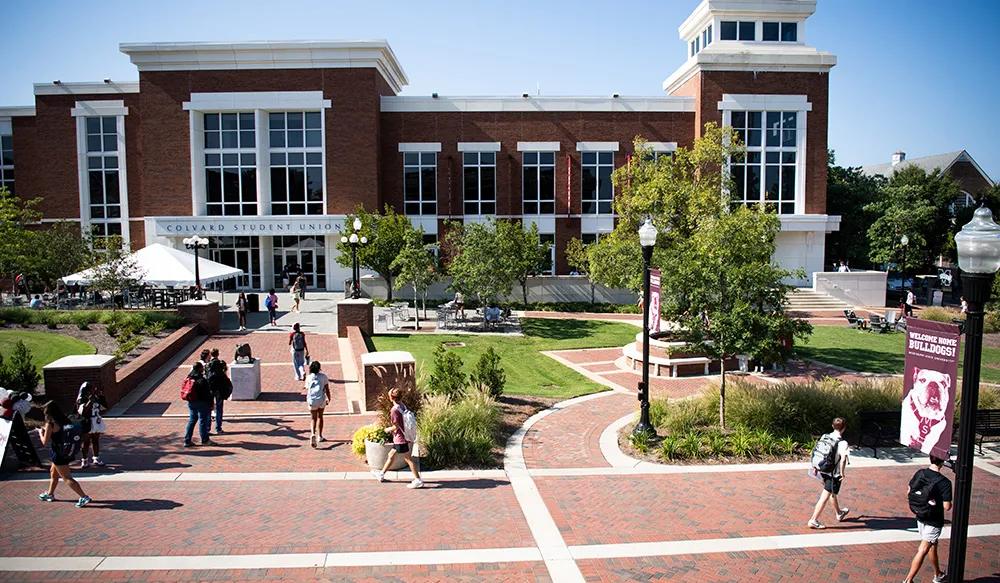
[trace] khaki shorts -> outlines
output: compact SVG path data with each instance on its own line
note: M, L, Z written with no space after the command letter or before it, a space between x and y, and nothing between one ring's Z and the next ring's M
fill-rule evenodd
M923 522L917 521L918 532L923 540L930 543L934 543L938 541L942 531L942 527L933 526L922 523Z

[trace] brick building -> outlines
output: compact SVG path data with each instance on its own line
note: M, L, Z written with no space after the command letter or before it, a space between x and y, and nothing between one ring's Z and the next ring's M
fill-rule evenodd
M880 175L889 179L898 170L913 166L920 168L928 173L938 170L948 174L960 185L961 191L954 203L956 209L972 206L984 193L995 185L993 181L966 150L950 152L917 158L907 159L905 151L894 152L889 163L862 166L862 172L870 176Z
M45 220L73 219L96 235L121 234L135 249L156 241L180 247L182 238L194 233L209 237L211 258L241 268L248 274L237 283L242 289L273 287L282 264L298 263L316 288L340 290L349 273L334 262L343 216L360 204L371 210L389 203L436 239L444 220L482 221L493 215L535 221L543 238L552 243L554 273L568 273L563 251L572 237L593 241L614 228L612 170L627 163L635 135L643 136L659 154L692 144L707 121L731 125L743 133L749 152L746 161L732 165L739 201L766 201L782 216L776 259L789 269L822 270L825 234L838 228L839 218L826 215L828 74L837 59L805 44L805 21L816 9L816 0L705 0L678 29L688 48L688 60L663 83L664 96L553 97L524 95L505 97L402 96L408 77L385 41L122 44L120 48L138 69L139 83L36 83L34 107L0 108L4 182L22 196L42 196Z

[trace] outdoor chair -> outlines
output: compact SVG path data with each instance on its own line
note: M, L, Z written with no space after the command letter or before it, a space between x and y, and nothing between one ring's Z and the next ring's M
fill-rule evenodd
M890 331L890 327L882 317L876 314L870 314L870 323L869 332L887 333Z
M861 319L856 316L852 310L846 309L843 310L845 317L849 323L847 327L852 328L858 328Z

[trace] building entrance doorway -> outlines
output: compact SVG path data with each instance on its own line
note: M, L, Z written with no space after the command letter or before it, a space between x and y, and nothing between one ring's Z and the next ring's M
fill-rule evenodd
M294 281L295 274L299 271L306 277L307 289L318 290L325 290L327 286L325 236L275 236L273 240L274 287L287 289Z
M260 289L261 283L260 248L259 237L209 237L208 258L216 262L243 270L243 275L212 284L209 289L239 290Z

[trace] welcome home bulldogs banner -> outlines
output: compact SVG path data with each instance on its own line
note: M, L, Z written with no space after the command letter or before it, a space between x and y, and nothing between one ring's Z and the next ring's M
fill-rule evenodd
M650 312L649 329L651 333L660 331L660 311L661 279L661 272L657 269L651 269L650 272Z
M900 443L943 459L949 459L955 403L960 333L958 325L908 318L905 360Z

